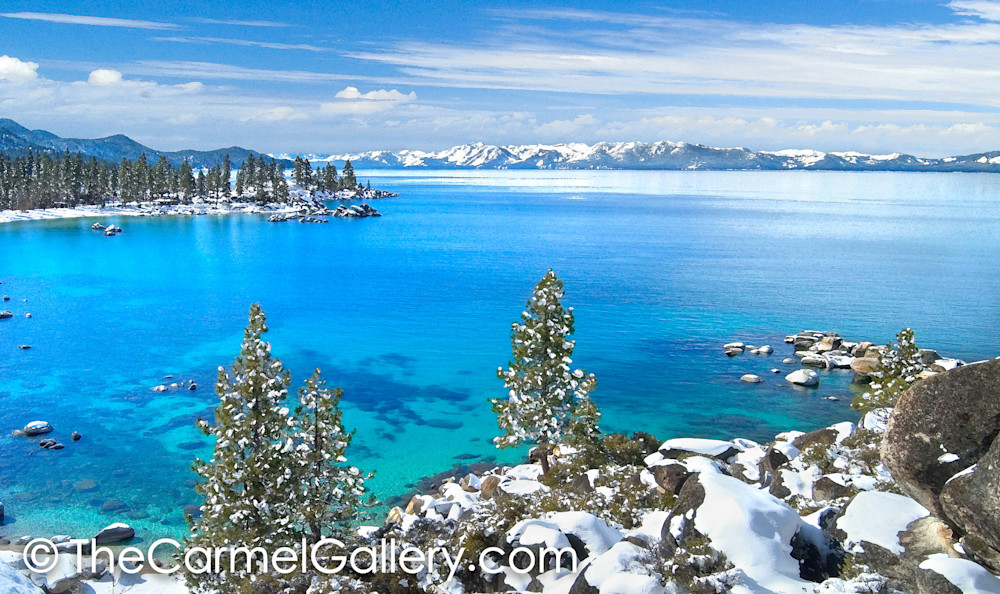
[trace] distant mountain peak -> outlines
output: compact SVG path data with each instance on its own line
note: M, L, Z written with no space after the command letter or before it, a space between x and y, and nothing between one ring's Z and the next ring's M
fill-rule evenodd
M351 154L307 155L308 159L315 162L340 162L351 160L355 168L366 169L398 168L457 169L623 169L646 170L834 170L857 171L969 171L1000 172L1000 151L939 159L921 158L901 153L874 155L854 151L824 152L811 149L788 149L777 151L754 151L744 147L718 148L693 143L668 141L644 142L618 142L538 144L497 146L479 142L455 146L441 151L404 150L393 152L382 150Z

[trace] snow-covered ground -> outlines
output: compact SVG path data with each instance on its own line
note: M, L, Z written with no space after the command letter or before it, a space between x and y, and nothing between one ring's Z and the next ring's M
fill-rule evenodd
M96 218L126 216L160 216L171 215L190 216L247 213L297 212L302 206L272 204L263 206L249 203L234 202L232 203L209 203L186 205L172 205L164 206L149 204L134 206L109 206L105 207L85 205L76 207L26 210L0 210L0 223L41 220L81 218Z

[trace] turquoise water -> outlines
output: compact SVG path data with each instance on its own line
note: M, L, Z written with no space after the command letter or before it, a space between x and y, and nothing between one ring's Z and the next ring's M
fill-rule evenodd
M0 288L16 318L0 322L0 497L8 512L2 535L70 533L82 536L118 519L131 522L143 538L184 533L181 507L194 502L190 462L211 451L192 421L212 412L215 369L236 357L250 302L260 301L268 315L273 349L300 382L318 365L332 384L344 386L345 423L358 429L351 460L379 474L373 485L384 498L404 493L422 476L478 460L516 460L519 452L499 452L490 445L496 428L486 398L503 393L494 372L509 356L509 331L537 279L551 266L566 283L566 300L577 312L577 364L597 374L605 430L647 430L662 438L685 435L766 439L785 429L810 429L853 417L849 372L826 372L819 390L795 389L767 371L791 353L782 336L805 328L835 330L850 338L885 342L904 326L914 326L919 343L968 360L1000 355L1000 278L997 269L1000 176L973 174L766 172L447 172L363 171L360 177L402 196L374 204L385 216L379 219L333 220L327 225L271 224L254 215L107 219L126 230L112 239L89 230L90 219L0 224ZM8 433L34 419L50 420L67 449L51 453ZM720 345L733 339L776 346L771 357L724 357ZM153 385L193 378L199 389L152 392ZM737 378L748 371L764 375L766 383L746 386ZM88 477L98 484L92 492L78 492L73 485ZM129 511L100 512L107 501L121 501ZM85 435L79 443L68 442L73 429Z

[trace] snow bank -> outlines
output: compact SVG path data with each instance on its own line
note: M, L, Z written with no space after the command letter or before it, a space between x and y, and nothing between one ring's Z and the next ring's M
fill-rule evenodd
M723 553L734 566L763 588L781 592L811 591L813 584L799 578L799 562L791 557L791 540L804 524L796 511L786 504L767 493L726 475L702 473L698 479L705 491L705 498L695 515L695 528L711 540L712 547Z
M836 526L847 534L844 548L851 552L863 552L860 541L867 541L880 546L898 555L904 551L898 540L898 533L905 530L911 522L929 515L928 511L919 504L908 497L891 493L876 491L865 491L860 493L849 503L844 513L836 522Z
M943 576L964 593L989 593L1000 594L1000 579L976 563L965 559L948 557L944 554L934 554L920 564L920 568L933 571Z

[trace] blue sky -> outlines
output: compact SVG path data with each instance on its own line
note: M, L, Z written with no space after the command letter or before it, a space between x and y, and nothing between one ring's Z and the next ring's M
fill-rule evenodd
M335 153L377 149L436 149L477 141L498 144L675 140L767 150L806 148L939 156L1000 149L1000 0L882 0L792 3L763 1L643 2L397 2L317 3L147 1L142 3L7 0L0 9L0 115L65 136L91 137L123 133L155 148L172 149L242 145L269 152Z

